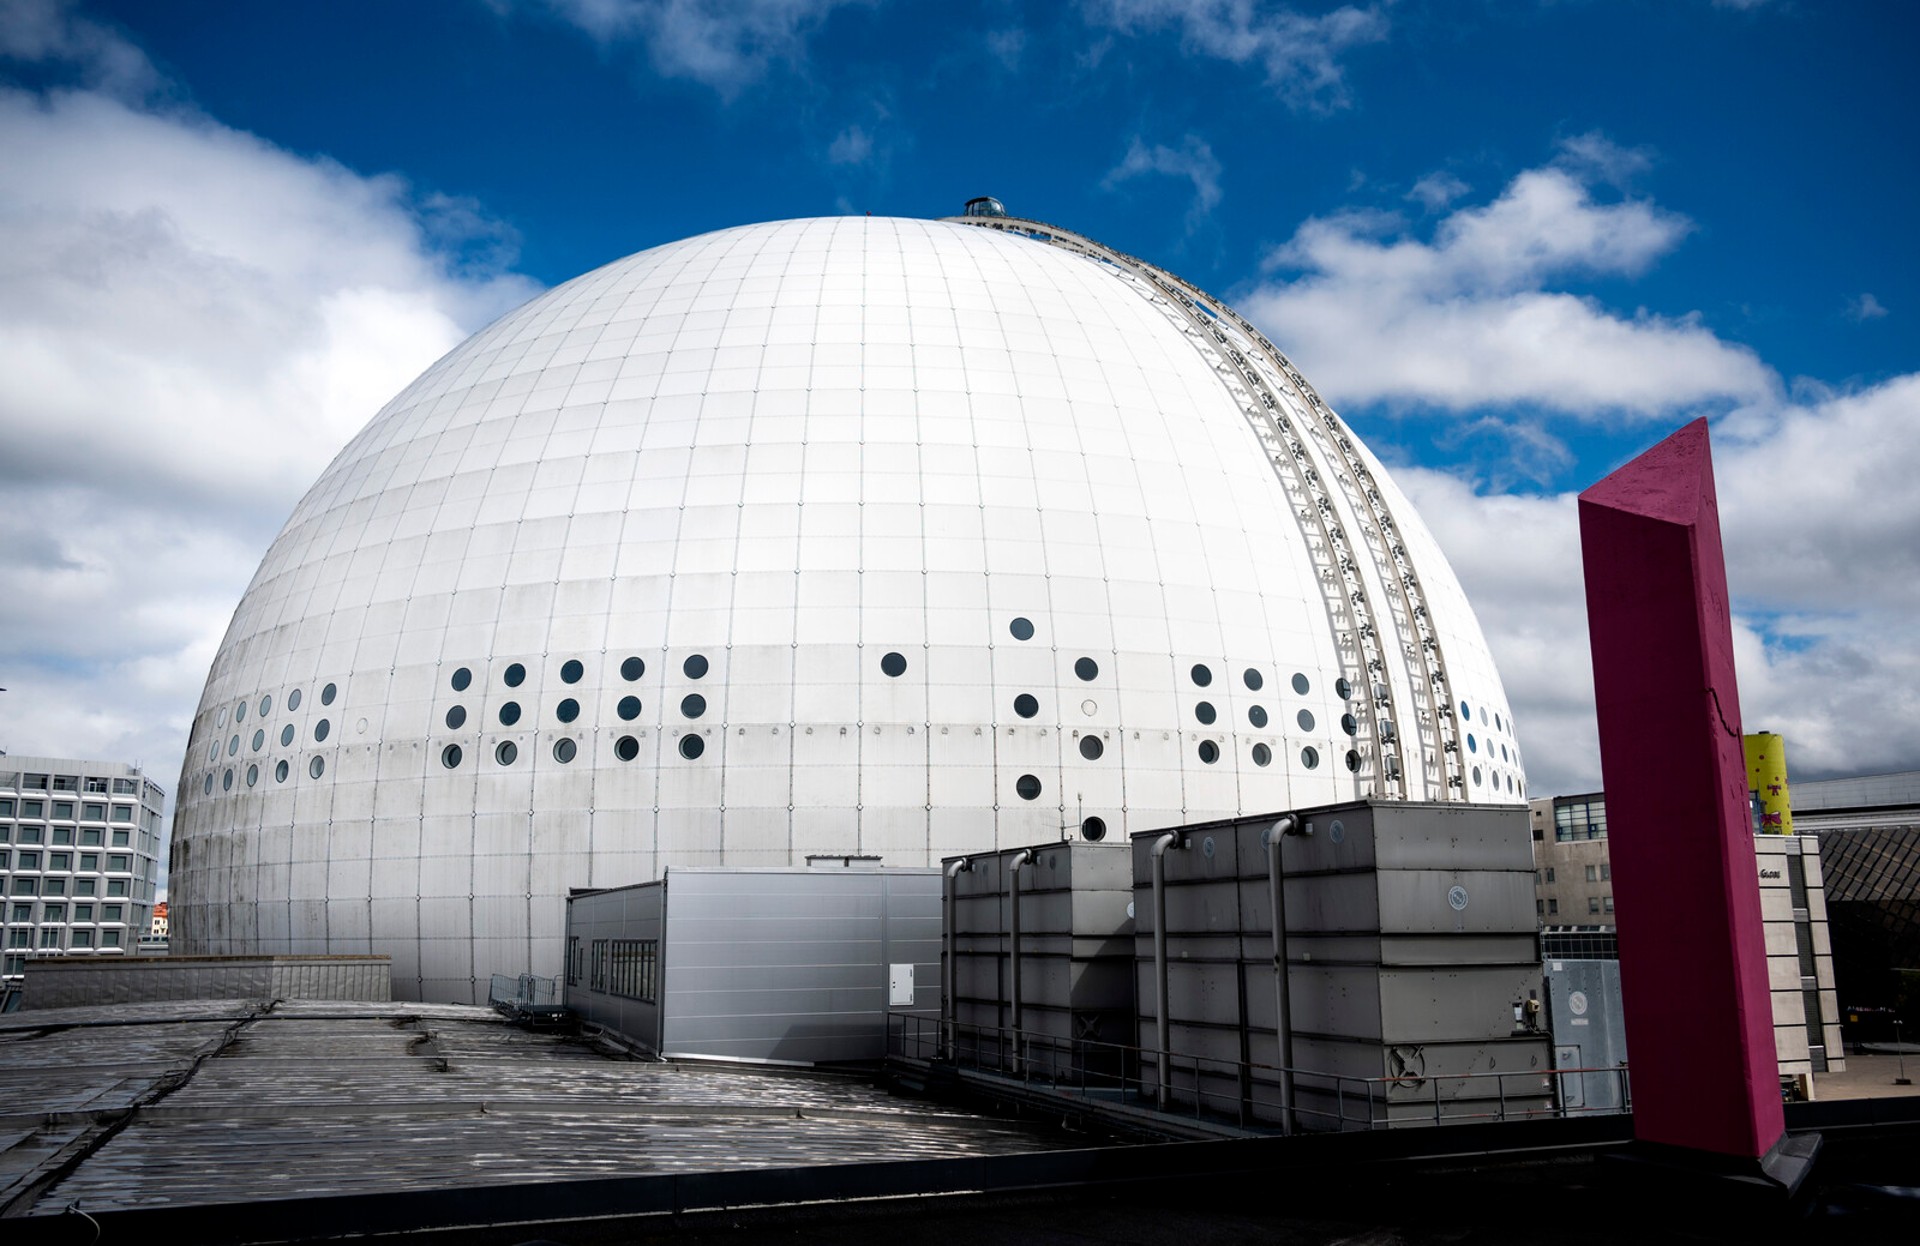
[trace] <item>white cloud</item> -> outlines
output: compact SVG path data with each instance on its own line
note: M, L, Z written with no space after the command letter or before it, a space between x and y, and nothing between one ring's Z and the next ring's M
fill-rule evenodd
M1912 373L1863 391L1808 404L1749 410L1723 420L1714 430L1717 489L1732 598L1743 725L1785 735L1794 774L1872 773L1920 763L1920 562L1920 496L1908 483L1920 476L1920 443L1910 432L1920 421L1920 375ZM1445 472L1403 467L1395 475L1433 529L1475 605L1508 689L1536 794L1590 790L1601 786L1574 493L1525 497L1481 490Z
M1594 131L1562 140L1554 163L1585 181L1624 188L1653 166L1653 156L1647 149L1628 147L1618 144L1600 132Z
M1642 200L1598 201L1585 181L1566 168L1550 166L1522 172L1489 205L1460 208L1438 222L1427 241L1411 235L1397 217L1363 211L1307 220L1272 257L1270 268L1298 272L1292 280L1263 282L1238 299L1243 309L1280 341L1336 403L1414 403L1454 410L1521 404L1587 417L1624 413L1650 417L1703 404L1724 405L1766 399L1778 391L1778 378L1749 349L1721 340L1694 315L1619 314L1591 299L1548 288L1559 279L1588 275L1636 276L1679 243L1692 226L1685 218Z
M441 196L416 197L400 178L362 175L325 159L302 158L192 112L161 109L126 96L138 50L56 8L31 6L34 16L69 25L26 41L8 21L15 59L38 53L112 89L0 90L0 150L33 176L0 179L0 542L12 554L7 624L0 637L7 749L145 760L166 787L219 637L266 544L328 459L398 389L478 326L534 292L533 284L507 273L513 234L467 203Z
M864 0L544 0L546 6L603 44L641 43L660 74L697 81L729 96L762 77L774 62L803 60L808 36L835 10Z
M1849 306L1847 316L1857 322L1862 322L1887 316L1889 312L1871 292L1862 292Z
M1345 106L1349 99L1338 56L1351 48L1385 39L1389 24L1380 6L1343 6L1321 14L1303 14L1291 8L1248 0L1086 0L1083 7L1088 22L1131 35L1178 28L1186 52L1264 69L1269 86L1293 107L1323 111Z
M1137 135L1132 139L1126 156L1103 177L1102 186L1110 190L1122 183L1146 174L1165 175L1188 181L1193 189L1193 197L1186 219L1189 232L1218 204L1222 196L1220 181L1222 166L1207 143L1189 133L1177 149L1158 144L1148 147Z
M1006 72L1016 72L1019 68L1028 43L1027 33L1018 26L989 31L986 36L986 44L989 52Z
M1443 171L1436 171L1417 180L1404 197L1410 201L1418 202L1429 211L1439 211L1470 190L1470 185L1453 174Z
M838 134L830 144L828 150L828 162L837 165L859 165L867 163L872 158L874 146L872 137L858 124L849 126Z

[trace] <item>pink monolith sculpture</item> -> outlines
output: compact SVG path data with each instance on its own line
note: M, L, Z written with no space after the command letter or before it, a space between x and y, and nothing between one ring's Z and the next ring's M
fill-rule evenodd
M1581 494L1579 513L1618 933L1636 1141L1759 1160L1782 1139L1784 1130L1724 563L1706 420L1688 425Z

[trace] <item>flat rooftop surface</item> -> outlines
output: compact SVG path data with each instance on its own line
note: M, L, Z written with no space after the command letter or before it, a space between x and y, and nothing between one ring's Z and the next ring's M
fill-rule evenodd
M485 1007L392 1003L199 1001L31 1011L0 1016L0 1215L44 1214L75 1203L92 1212L411 1190L940 1157L1003 1155L1089 1145L1086 1139L902 1098L847 1076L719 1065L652 1064L612 1058L573 1038L519 1030Z

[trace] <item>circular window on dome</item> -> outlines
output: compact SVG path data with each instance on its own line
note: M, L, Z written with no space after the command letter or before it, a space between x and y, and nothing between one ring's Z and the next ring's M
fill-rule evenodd
M203 795L210 795L214 782L214 775L210 770L205 777L203 785Z
M628 735L619 738L614 749L616 757L623 762L631 762L639 755L639 743L636 737Z
M583 676L584 670L583 664L577 660L569 660L561 667L561 677L563 682L570 685L578 683Z
M1268 713L1262 705L1254 705L1249 708L1248 715L1250 724L1257 728L1265 728L1268 724Z
M1210 669L1205 664L1195 664L1190 671L1190 677L1196 686L1205 687L1210 685L1212 677Z
M498 720L503 725L510 726L516 724L521 716L521 708L517 702L509 701L501 705L498 712Z
M1344 676L1336 679L1335 684L1336 695L1344 701L1351 698L1353 690L1352 684Z
M1098 664L1089 657L1081 657L1075 663L1074 670L1077 677L1083 681L1092 681L1097 678L1099 671Z
M681 738L677 749L683 757L689 760L697 759L703 754L705 748L704 741L699 735L689 734Z
M247 703L243 700L235 707L234 720L236 724L244 720L247 712Z
M472 675L470 668L463 666L456 669L451 676L450 685L455 692L464 692L471 686Z
M300 706L302 698L301 690L296 688L288 692L286 700L286 711L291 712L296 711Z
M1291 678L1291 686L1296 694L1305 695L1310 691L1310 682L1307 676L1303 673L1296 672Z
M1104 750L1103 742L1096 736L1089 735L1082 737L1079 743L1079 751L1086 760L1096 760L1102 757Z
M1344 713L1341 719L1341 727L1344 733L1350 736L1357 736L1358 720L1352 713Z
M451 770L458 768L463 758L463 750L458 744L448 744L443 750L441 756L441 762L444 768Z
M1016 782L1016 791L1021 799L1029 801L1035 800L1041 795L1042 789L1041 781L1036 775L1026 774L1019 777Z
M1243 672L1243 679L1246 686L1249 690L1258 691L1262 689L1264 682L1262 674L1256 669L1248 668Z
M1493 715L1494 724L1497 730L1504 730L1502 723L1502 716L1497 712Z
M228 711L226 707L222 706L218 711L216 718L216 729L224 728L227 719Z
M1320 758L1317 749L1310 746L1302 748L1300 757L1303 768L1310 770L1317 768Z
M1472 781L1475 786L1480 786L1483 782L1482 772L1480 767L1476 766L1472 770Z
M293 724L289 723L284 725L279 737L280 743L283 747L292 745L296 732Z
M636 681L644 675L645 669L645 662L637 656L630 656L622 662L620 669L621 678L628 682Z
M325 762L323 757L316 755L310 759L308 769L310 776L315 779L321 778L325 770Z
M1083 840L1090 842L1100 842L1105 839L1107 832L1107 826L1102 818L1096 816L1087 818L1082 822L1081 832Z
M1501 757L1503 762L1507 762L1511 760L1508 753L1507 747L1503 744L1499 745Z
M1251 756L1256 766L1265 767L1271 763L1272 757L1271 749L1264 743L1257 743L1252 746Z
M1210 702L1201 701L1195 704L1194 711L1196 718L1200 723L1210 725L1216 721L1217 714L1215 708Z
M259 766L256 764L250 764L247 768L245 781L248 788L254 787L257 783L259 776Z
M1217 744L1211 740L1202 740L1198 747L1198 754L1201 761L1206 764L1211 765L1218 761L1220 752Z
M258 716L264 718L270 713L273 702L271 694L262 696L258 704L257 710Z
M1351 772L1357 773L1361 767L1361 754L1356 750L1348 750L1345 756L1346 768Z
M264 729L257 729L251 741L251 751L258 752L264 745L266 741L266 734Z
M905 673L907 666L906 658L900 652L889 652L882 657L881 668L888 677L898 677Z
M518 753L517 743L511 741L502 741L497 746L494 753L496 763L501 766L512 766L517 759Z
M691 719L697 719L705 713L707 708L707 702L701 694L688 694L681 703L681 711L684 717Z
M462 705L455 705L448 710L445 716L445 725L450 730L459 730L464 724L467 717L467 712Z
M526 676L526 671L523 664L516 662L509 665L505 670L503 677L504 683L509 687L518 687L523 683Z
M234 773L233 768L227 768L224 773L222 780L222 787L223 791L230 791L233 785ZM1478 782L1477 774L1476 776L1476 782Z
M1035 631L1033 623L1025 617L1015 617L1010 624L1009 629L1014 638L1021 641L1026 641L1031 639Z
M578 701L572 698L566 698L561 701L556 708L556 716L561 723L571 723L578 717L580 708Z
M1468 733L1467 737L1467 741L1470 753L1477 753L1477 741L1473 733Z
M707 658L700 654L694 654L685 659L683 666L683 671L686 677L693 679L703 678L709 672L709 663Z
M321 694L321 703L323 707L331 705L337 696L337 684L329 683L323 687Z
M1019 717L1029 719L1034 717L1038 712L1038 703L1036 698L1030 694L1023 693L1016 696L1013 703L1015 712Z
M1459 706L1460 713L1462 720L1471 721L1471 712L1469 706L1466 702L1462 701Z
M208 758L209 762L217 761L220 753L221 744L217 737L211 743Z
M289 762L283 759L276 763L274 774L276 783L284 783L289 776L290 772Z
M240 737L236 734L231 736L228 745L227 752L229 756L235 755L238 749Z
M617 714L622 720L630 721L638 717L642 709L642 702L637 696L625 696L617 703Z
M1303 709L1296 714L1296 720L1301 730L1310 732L1314 730L1316 721L1314 716L1309 710Z
M577 757L578 746L576 741L569 737L563 737L554 743L552 753L555 760L561 764L569 764Z

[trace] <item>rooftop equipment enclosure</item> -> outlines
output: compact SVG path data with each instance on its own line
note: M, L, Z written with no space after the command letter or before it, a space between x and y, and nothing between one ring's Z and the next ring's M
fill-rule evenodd
M1148 1085L1160 1082L1163 1098L1209 1110L1287 1124L1286 1096L1294 1099L1293 1123L1306 1130L1459 1120L1550 1110L1550 1045L1537 1015L1540 968L1536 950L1531 843L1524 807L1401 802L1357 803L1218 822L1132 836L1139 1044ZM1279 833L1287 978L1275 973L1268 839ZM1162 870L1165 941L1155 940L1156 869ZM1291 1019L1291 1060L1277 1031L1283 988ZM1170 1001L1162 1028L1160 981Z
M566 1002L583 1019L620 1033L653 1054L676 1057L807 1063L876 1061L884 1057L889 1013L938 1018L941 941L941 875L935 869L811 868L721 869L675 868L661 881L569 897Z

